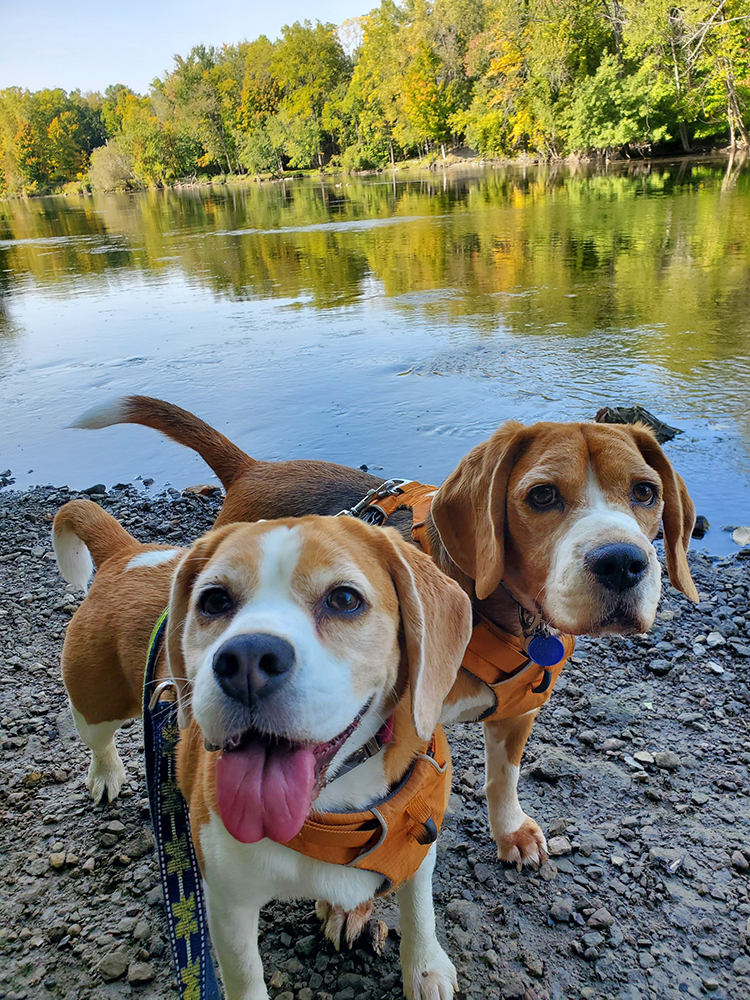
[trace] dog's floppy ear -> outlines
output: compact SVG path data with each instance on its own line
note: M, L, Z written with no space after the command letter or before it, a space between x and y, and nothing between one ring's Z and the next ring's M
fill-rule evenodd
M431 515L446 551L455 564L475 582L476 595L481 600L489 596L501 584L504 568L504 541L506 514L506 496L509 477L525 443L524 426L518 422L509 421L496 431L490 439L474 448L464 459L438 490L432 503Z
M381 529L387 541L389 569L398 595L406 649L413 721L418 737L423 740L429 740L439 720L444 700L455 682L472 629L471 601L457 584L442 573L429 557L404 540L393 529Z
M631 429L640 452L647 462L659 475L662 484L664 505L662 515L664 542L668 575L672 585L696 603L700 599L691 575L686 556L696 519L695 508L682 478L675 471L650 430L644 426L635 426Z
M233 525L212 531L197 540L179 562L172 579L166 637L166 650L169 673L174 680L178 691L178 724L181 729L188 725L191 715L190 706L192 700L186 670L183 645L184 627L187 619L191 596L195 581L225 536L238 526Z

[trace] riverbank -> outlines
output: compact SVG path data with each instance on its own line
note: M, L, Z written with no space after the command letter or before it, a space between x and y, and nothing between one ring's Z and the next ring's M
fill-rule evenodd
M448 152L444 158L438 152L429 157L414 158L377 168L348 171L333 163L320 168L296 169L279 173L198 175L153 185L137 185L109 190L95 190L88 180L70 181L33 194L19 194L0 197L0 202L58 196L69 197L127 193L131 194L160 190L190 190L202 188L243 187L265 184L272 184L304 179L335 180L360 179L378 176L406 179L420 176L433 177L437 174L457 175L491 169L545 167L551 170L567 168L595 172L604 169L679 163L688 164L720 160L727 162L728 175L747 160L747 151L713 147L682 154L671 152L646 155L630 155L603 152L595 155L574 154L564 158L548 159L539 156L523 155L511 158L486 157L470 149L463 147Z
M735 1000L750 991L750 752L748 668L750 664L748 550L724 560L690 554L691 567L702 599L695 607L667 585L655 627L647 637L583 639L533 732L522 767L521 801L547 832L554 855L539 872L503 869L492 856L482 793L482 740L478 725L450 727L455 775L451 809L439 841L435 895L440 935L457 966L462 996L563 1000L680 1000L707 996ZM144 789L140 723L122 731L119 744L129 777L121 797L111 806L92 807L84 785L88 757L73 728L59 676L59 656L66 625L82 597L62 581L50 552L50 520L72 492L46 487L22 492L0 491L0 715L3 762L0 848L3 854L0 989L2 1000L108 1000L135 995L150 1000L173 998L162 907ZM261 943L271 994L277 1000L396 1000L401 997L395 907L386 899L377 910L390 929L382 958L362 948L339 956L321 939L310 901L267 907L262 918ZM153 498L128 487L93 496L143 540L185 544L211 526L221 499L171 491Z

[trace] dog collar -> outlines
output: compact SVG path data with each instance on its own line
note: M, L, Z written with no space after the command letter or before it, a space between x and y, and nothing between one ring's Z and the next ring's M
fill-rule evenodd
M394 718L392 714L379 731L345 760L334 776L327 780L324 784L329 785L340 777L356 768L356 767L378 755L392 741L393 733Z
M475 623L470 641L465 652L462 667L489 687L495 697L495 706L478 718L482 720L511 718L539 708L548 700L557 678L574 648L574 637L552 635L541 620L532 618L517 601L524 640L503 631L475 611ZM340 515L355 516L372 524L383 525L394 512L402 508L412 510L412 540L427 554L432 554L427 522L437 487L403 479L391 479L371 491L351 509L342 511Z

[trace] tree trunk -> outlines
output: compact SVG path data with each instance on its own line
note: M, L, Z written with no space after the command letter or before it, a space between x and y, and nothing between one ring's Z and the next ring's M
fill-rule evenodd
M681 144L684 152L690 152L691 150L686 124L681 120L678 125Z
M441 142L441 146L442 158L445 162L446 156L445 144Z
M750 136L744 122L741 109L736 91L733 75L731 69L728 65L724 81L727 92L728 104L728 118L730 127L731 143L732 150L739 145L745 148L750 148Z

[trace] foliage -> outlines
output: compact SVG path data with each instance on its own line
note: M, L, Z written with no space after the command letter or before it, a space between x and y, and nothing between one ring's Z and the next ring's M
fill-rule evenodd
M124 189L128 187L133 177L133 160L125 151L121 149L116 139L110 139L102 146L94 150L91 155L89 178L93 189L99 191L111 191Z
M181 179L241 173L282 175L285 169L319 167L331 160L350 170L380 167L464 141L484 156L528 154L551 159L580 152L627 156L678 143L687 151L698 142L750 147L750 10L742 0L596 0L383 0L368 14L342 25L304 21L285 26L276 42L264 37L218 48L197 45L141 95L118 83L101 94L12 88L0 91L0 193L37 193L69 181L97 186L162 185Z

